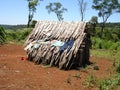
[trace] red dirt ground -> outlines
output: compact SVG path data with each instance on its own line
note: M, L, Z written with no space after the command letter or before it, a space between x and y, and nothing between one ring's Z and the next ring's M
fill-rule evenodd
M21 57L26 57L26 54L22 46L13 44L9 44L1 46L0 47L0 90L94 90L98 89L96 87L90 88L82 84L86 79L88 77L91 75L93 75L97 77L98 79L102 79L105 77L109 77L110 72L111 74L112 63L111 61L103 59L90 57L90 61L93 62L95 62L97 66L98 64L99 70L93 70L93 68L90 64L87 69L79 70L70 70L68 71L60 70L57 68L56 67L46 68L41 65L36 65L33 63L26 60L21 60ZM80 77L75 77L75 75L77 75Z

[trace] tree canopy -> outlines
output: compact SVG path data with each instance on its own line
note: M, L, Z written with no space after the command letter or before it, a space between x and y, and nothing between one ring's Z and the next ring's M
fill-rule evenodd
M48 13L54 12L56 15L59 21L63 20L64 19L62 14L66 11L67 11L67 9L63 7L61 3L57 2L53 3L48 3L50 4L46 6L46 8L48 11Z
M105 24L110 16L114 13L120 12L120 5L118 1L119 0L93 0L93 3L92 8L98 11L98 16L101 17L102 17L102 23L101 28L102 26L101 31L101 37L105 26Z

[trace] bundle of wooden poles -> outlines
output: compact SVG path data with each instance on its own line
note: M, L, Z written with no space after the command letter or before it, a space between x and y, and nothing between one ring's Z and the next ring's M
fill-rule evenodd
M27 39L25 43L25 49L28 55L28 59L31 61L32 61L37 64L41 64L41 63L45 65L56 66L60 68L60 69L64 69L67 70L76 67L82 66L86 64L89 60L89 45L88 41L89 39L86 32L85 31L86 23L84 22L66 22L60 21L62 22L54 21L38 21L35 27ZM52 41L56 41L54 40L65 43L63 45L63 46L57 46L53 45ZM69 45L64 48L65 44L67 45L68 40L69 41L71 41L71 48ZM62 47L62 51L61 49ZM36 46L38 47L35 47Z

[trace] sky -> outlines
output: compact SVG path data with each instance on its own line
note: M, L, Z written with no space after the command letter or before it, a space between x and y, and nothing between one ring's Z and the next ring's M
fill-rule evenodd
M19 25L17 24L27 24L28 18L28 4L26 0L1 0L0 3L0 24ZM34 18L32 19L37 20L53 20L57 21L58 20L55 14L53 13L48 14L47 9L46 11L45 6L49 4L51 2L60 2L63 6L63 7L67 8L68 11L63 14L64 21L79 21L81 20L80 15L79 9L78 2L77 0L45 0L41 2L40 2L38 6L37 5L37 10L35 14L34 13ZM89 21L90 20L92 16L97 16L97 13L99 13L91 8L92 4L92 1L94 0L84 0L88 3L87 4L85 15L85 21ZM119 16L120 18L120 13L116 13L111 16L110 17L107 22L120 22ZM100 23L102 19L100 18L98 18L98 20Z

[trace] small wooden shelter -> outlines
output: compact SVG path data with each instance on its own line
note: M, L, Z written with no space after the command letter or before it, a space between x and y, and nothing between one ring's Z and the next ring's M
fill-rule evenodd
M55 21L38 21L35 26L35 27L31 33L28 37L25 43L25 48L24 48L26 51L28 56L28 60L32 61L37 64L42 64L40 63L47 65L56 66L60 68L61 69L67 70L69 69L83 66L89 62L89 55L90 41L90 37L88 33L87 34L86 22L73 22Z

